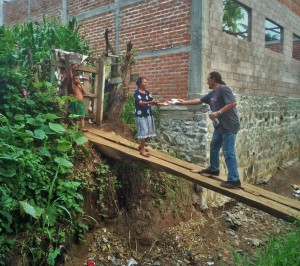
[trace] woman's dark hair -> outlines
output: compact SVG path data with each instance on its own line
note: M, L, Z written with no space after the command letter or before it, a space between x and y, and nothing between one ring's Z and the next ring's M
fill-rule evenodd
M136 84L139 88L140 86L141 85L143 80L147 78L144 77L138 77L137 82L136 80Z
M211 78L212 79L216 81L217 83L225 85L227 84L222 80L221 74L218 72L211 72L209 75Z

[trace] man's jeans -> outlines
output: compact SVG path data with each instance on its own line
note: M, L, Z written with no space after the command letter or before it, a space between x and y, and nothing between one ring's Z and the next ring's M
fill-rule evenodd
M220 151L221 147L223 148L223 152L225 159L226 164L228 171L228 176L227 181L238 181L239 179L239 175L237 169L237 163L235 151L235 146L236 134L231 133L227 134L219 134L215 132L214 131L210 146L210 165L207 170L214 171L218 171L220 166Z

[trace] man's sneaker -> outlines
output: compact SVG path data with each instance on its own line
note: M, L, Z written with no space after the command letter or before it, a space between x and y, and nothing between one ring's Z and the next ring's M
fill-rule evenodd
M241 183L238 179L238 181L225 181L221 182L221 186L227 188L241 188Z
M219 170L217 171L211 171L207 169L202 169L204 170L199 171L199 174L204 175L215 176L219 176Z

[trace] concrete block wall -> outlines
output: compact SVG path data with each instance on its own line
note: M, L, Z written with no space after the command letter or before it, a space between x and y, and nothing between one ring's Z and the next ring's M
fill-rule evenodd
M293 38L293 34L300 35L300 18L285 6L276 0L265 1L255 0L243 0L239 1L251 9L252 21L251 41L240 40L233 36L222 32L222 22L223 10L222 1L215 0L209 2L209 9L210 14L207 22L209 39L207 41L207 55L206 74L212 71L217 70L221 72L224 79L234 90L237 94L278 96L299 97L300 95L299 85L300 79L300 62L292 58ZM265 47L265 18L271 19L284 28L284 32L283 53L278 53L266 48Z

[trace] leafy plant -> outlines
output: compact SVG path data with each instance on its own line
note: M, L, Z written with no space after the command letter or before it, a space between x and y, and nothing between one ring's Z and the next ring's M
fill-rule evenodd
M66 152L71 156L73 152L72 145L78 141L82 143L84 137L69 131L59 124L48 122L44 116L40 116L35 119L28 117L27 122L20 126L1 126L0 133L1 138L0 143L1 148L0 157L1 180L2 190L1 205L5 206L0 214L2 222L0 226L0 230L9 233L36 228L36 234L46 233L50 237L53 232L53 228L57 223L64 222L72 223L73 214L82 213L81 202L83 198L78 192L80 186L80 182L68 181L65 179L73 166L73 164L67 159ZM31 129L26 130L27 126ZM65 144L66 147L62 149Z
M50 59L51 50L52 46L63 50L86 54L89 50L88 45L83 36L79 34L80 25L78 25L76 18L73 18L69 21L67 27L63 26L59 20L55 19L47 21L44 16L42 24L35 22L31 22L21 25L16 25L10 31L17 36L16 43L19 48L19 53L23 60L21 61L26 65L31 63L31 59L33 65L40 63L45 59ZM28 60L24 60L25 57Z
M122 109L121 114L121 120L125 123L131 126L132 126L133 129L136 129L135 112L135 103L133 95L130 95L126 101Z
M168 175L162 172L158 172L160 173L152 173L151 177L147 180L150 186L154 192L157 192L152 196L154 197L153 202L153 203L157 205L161 205L163 201L168 201L168 205L172 212L176 215L178 214L179 206L180 202L183 200L178 198L178 195L183 195L184 193L184 187L180 182L180 181L177 177L172 175Z
M97 181L98 197L98 202L101 212L101 216L103 217L107 217L109 212L109 207L113 205L112 204L116 202L116 189L120 188L120 184L117 180L116 174L115 174L113 170L111 170L109 165L103 162L102 164L98 166L95 172L95 176Z
M76 222L83 214L82 206L83 198L80 193L81 183L70 179L73 167L71 162L76 155L78 148L88 140L79 132L74 129L66 128L63 122L64 110L63 106L64 100L58 97L56 87L47 79L51 66L46 64L44 60L50 60L50 49L52 44L58 48L80 52L87 52L88 46L79 33L77 23L73 18L67 27L63 27L56 21L50 22L44 21L42 26L37 23L29 23L11 28L0 28L0 155L0 265L9 265L10 251L14 246L20 245L23 254L31 254L33 266L45 261L52 266L58 253L58 245L67 241L67 232L72 232L72 228L77 227ZM38 83L34 76L39 75ZM21 235L23 240L18 240ZM80 227L85 230L84 226Z

